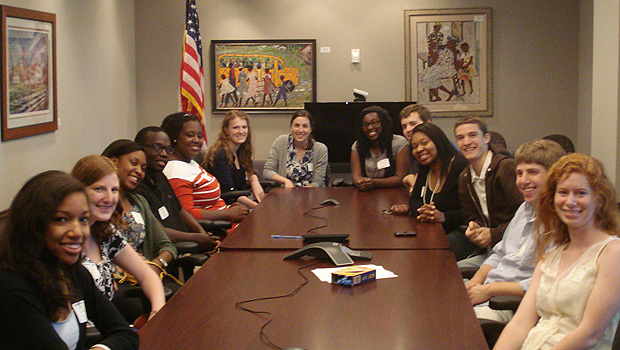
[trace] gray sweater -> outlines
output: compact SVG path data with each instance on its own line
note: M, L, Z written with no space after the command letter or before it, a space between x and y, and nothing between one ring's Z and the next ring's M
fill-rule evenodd
M273 175L278 174L286 178L287 170L286 172L287 158L288 134L278 136L272 145L267 159L264 166L263 177L268 180L272 179ZM313 146L314 152L312 161L313 165L313 173L312 180L310 184L315 187L323 187L325 179L328 161L328 150L325 144L315 141L314 140Z

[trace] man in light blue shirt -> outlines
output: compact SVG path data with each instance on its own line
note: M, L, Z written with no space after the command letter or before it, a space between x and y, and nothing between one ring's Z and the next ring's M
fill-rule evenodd
M492 296L506 295L523 296L529 286L530 280L536 264L535 250L536 246L532 232L536 215L536 204L546 180L547 170L560 158L565 154L562 148L557 143L547 140L534 140L520 146L515 155L516 167L516 184L525 201L519 208L505 230L502 240L495 245L491 254L483 263L479 270L465 286L477 317L506 323L513 317L513 312L508 310L493 310L488 305L488 301Z

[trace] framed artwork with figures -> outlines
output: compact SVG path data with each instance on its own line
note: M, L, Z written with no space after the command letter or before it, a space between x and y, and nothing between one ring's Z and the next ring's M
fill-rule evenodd
M480 116L491 116L493 112L492 95L492 8L469 8L465 9L410 10L404 10L405 32L406 99L422 104L431 110L434 116L461 116L465 114L474 114Z

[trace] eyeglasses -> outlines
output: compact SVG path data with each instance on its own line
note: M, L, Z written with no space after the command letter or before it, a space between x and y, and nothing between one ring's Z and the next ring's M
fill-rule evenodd
M381 126L381 121L379 120L375 120L368 123L364 122L363 124L362 122L362 128L367 129L365 128L373 127L377 127Z
M161 152L162 150L166 150L167 153L173 153L174 149L172 146L170 146L166 147L161 144L157 143L153 143L155 144L145 145L143 146L145 147L152 148L153 150L157 152Z

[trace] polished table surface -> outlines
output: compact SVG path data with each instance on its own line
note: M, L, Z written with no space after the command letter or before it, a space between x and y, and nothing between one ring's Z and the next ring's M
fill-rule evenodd
M409 215L391 215L382 213L394 204L408 204L408 193L403 187L360 192L352 187L344 188L273 188L265 198L238 226L222 243L222 249L296 249L302 246L302 240L274 239L270 235L287 235L298 236L313 228L324 225L328 226L315 230L318 234L349 234L349 242L344 244L353 249L449 249L449 243L440 224L420 223ZM312 208L320 207L320 203L328 198L337 199L342 205L324 207L310 211L310 216L303 214ZM418 234L414 237L395 237L394 232L415 230Z
M306 349L487 349L483 335L471 307L452 253L446 250L374 250L371 263L381 266L397 274L397 278L379 280L351 288L321 282L309 271L317 267L334 267L325 261L301 271L310 281L293 297L245 304L250 309L270 312L274 318L264 331L274 343L283 348L294 346ZM309 260L281 260L286 251L268 250L232 250L215 254L140 331L141 349L269 349L259 340L259 330L267 318L236 309L234 303L248 299L286 294L294 290L303 280L296 270L306 264Z

